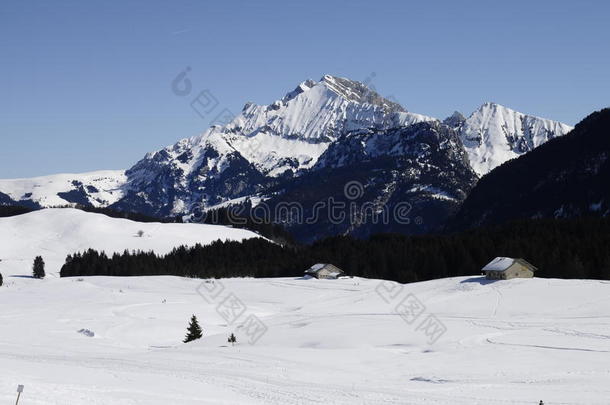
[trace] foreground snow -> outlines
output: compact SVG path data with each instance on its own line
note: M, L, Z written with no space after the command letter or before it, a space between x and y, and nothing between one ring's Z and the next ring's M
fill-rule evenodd
M332 280L298 279L229 279L215 282L225 288L219 297L208 302L196 292L202 280L168 277L33 279L5 276L5 286L0 288L0 403L12 403L17 384L26 384L22 404L335 404L536 404L543 398L546 404L607 404L610 397L610 282L585 280L521 279L488 283L479 278L453 278L406 285L395 300L386 303L376 292L379 280L353 279ZM247 314L257 315L269 329L255 345L249 345L244 331L228 324L214 308L228 293L233 293L247 306ZM394 311L397 301L411 292L426 306L424 315L435 314L448 329L435 344L429 345L421 331L416 330L419 320L408 326ZM181 343L190 315L196 313L204 330L204 339L186 345ZM234 348L225 342L232 331L239 341ZM93 338L80 330L93 331Z
M153 251L158 254L164 254L181 245L208 244L215 240L240 240L260 236L250 231L212 225L190 224L142 223L124 219L112 218L102 214L90 213L75 209L45 209L22 215L0 219L0 275L31 275L31 267L35 256L42 256L46 264L46 273L51 276L57 276L68 254L79 252L92 248L110 254L127 250ZM139 230L143 231L142 237L138 237Z

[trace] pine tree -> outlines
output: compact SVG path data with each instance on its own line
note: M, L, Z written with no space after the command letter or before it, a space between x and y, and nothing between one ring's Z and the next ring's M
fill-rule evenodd
M3 284L3 278L1 272L0 274L0 286L4 285Z
M183 342L186 343L199 339L202 337L202 330L195 315L194 314L191 318L189 325L187 329L187 334Z
M232 332L228 339L228 342L232 344L233 347L234 345L237 341L237 340L234 334Z
M34 260L33 269L33 277L36 278L41 279L45 277L45 271L44 269L45 265L44 261L41 256L37 256Z

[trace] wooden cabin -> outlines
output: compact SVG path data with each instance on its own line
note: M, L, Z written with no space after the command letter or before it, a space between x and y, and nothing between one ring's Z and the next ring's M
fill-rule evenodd
M335 279L345 274L343 271L337 267L331 264L323 263L319 263L314 265L305 271L305 275L311 276L320 279Z
M497 257L483 267L482 271L485 275L487 279L494 280L505 280L515 278L532 278L537 268L525 260L520 258Z

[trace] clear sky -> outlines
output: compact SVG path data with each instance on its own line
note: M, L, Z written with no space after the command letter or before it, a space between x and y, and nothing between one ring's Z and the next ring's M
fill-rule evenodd
M378 1L236 1L129 1L95 2L71 1L1 1L0 11L0 178L26 177L56 173L128 168L146 153L203 131L210 124L192 111L186 98L171 93L171 81L189 65L193 91L209 89L223 106L237 114L247 100L265 105L279 98L306 78L318 79L326 73L372 83L382 95L395 97L407 110L443 118L457 109L467 115L485 101L494 101L520 111L575 124L587 114L610 104L610 2L606 1Z

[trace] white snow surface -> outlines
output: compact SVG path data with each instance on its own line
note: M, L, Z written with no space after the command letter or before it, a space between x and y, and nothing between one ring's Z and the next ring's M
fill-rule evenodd
M66 200L60 197L57 193L70 191L76 189L74 182L80 182L85 187L93 187L99 191L92 190L87 193L92 197L88 199L94 207L111 205L123 196L122 186L128 181L124 170L102 170L77 174L67 173L29 178L7 179L0 179L0 191L8 195L14 200L31 200L45 207L71 204Z
M495 103L488 102L484 104L472 114L459 129L461 138L468 153L471 166L480 177L494 168L507 161L528 152L553 138L564 135L574 128L559 122L524 114Z
M141 405L238 404L523 404L534 405L542 398L546 404L608 404L610 393L610 282L587 280L523 279L489 282L477 277L451 278L405 285L395 301L386 302L374 291L381 281L364 279L321 280L298 278L216 280L226 288L220 297L233 293L246 305L248 314L256 314L269 329L255 345L249 345L243 331L225 321L216 310L217 301L206 302L196 291L202 280L169 277L94 277L36 280L5 275L5 284L0 290L0 403L13 403L17 384L25 384L21 405L90 404ZM434 313L448 329L436 343L429 345L418 328L419 319L409 326L393 311L398 301L411 292L426 306L423 317ZM205 333L202 340L181 344L190 315L196 314ZM238 339L234 348L226 342L232 331ZM77 332L84 329L94 332L92 338ZM29 263L23 263L22 273L29 272Z
M158 254L164 254L181 245L193 246L198 243L204 245L219 239L224 240L241 240L260 236L251 231L215 225L164 223L144 223L118 218L112 218L102 214L90 213L70 208L40 210L21 215L0 219L0 273L5 276L16 275L30 275L34 256L41 255L46 263L46 273L52 277L57 277L67 255L91 248L111 254L115 252L121 253L125 250L153 251ZM139 230L143 230L143 237L138 236Z

